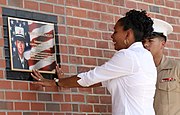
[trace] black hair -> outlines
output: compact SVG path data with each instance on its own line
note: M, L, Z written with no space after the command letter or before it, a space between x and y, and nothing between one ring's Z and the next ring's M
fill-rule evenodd
M145 10L138 11L134 9L126 13L125 17L119 19L118 22L120 22L121 26L124 26L124 30L132 29L134 31L135 41L136 42L144 40L142 39L145 38L151 35L151 34L153 30L153 26L152 28L153 22L151 18L147 16L147 14Z
M156 37L158 37L160 39L164 40L166 42L167 41L167 37L162 33L156 32L152 32L150 36L145 39L152 39Z

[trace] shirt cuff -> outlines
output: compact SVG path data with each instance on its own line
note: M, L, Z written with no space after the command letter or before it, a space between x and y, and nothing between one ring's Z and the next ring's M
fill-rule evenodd
M80 75L82 74L78 74L77 77L82 78L78 80L77 83L82 86L84 87L88 87L89 85L83 80L83 76Z

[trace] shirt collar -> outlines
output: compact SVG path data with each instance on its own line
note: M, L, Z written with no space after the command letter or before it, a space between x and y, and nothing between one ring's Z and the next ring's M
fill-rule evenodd
M157 70L160 71L164 69L172 69L173 67L173 65L171 61L170 62L170 58L169 60L166 56L163 55L160 65L157 67Z
M136 42L132 44L128 49L130 49L136 47L140 47L144 48L142 42Z

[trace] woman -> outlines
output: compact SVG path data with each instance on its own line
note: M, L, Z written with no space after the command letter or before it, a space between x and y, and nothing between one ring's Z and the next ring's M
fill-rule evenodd
M45 86L53 86L57 85L60 87L90 87L103 86L107 88L112 96L112 115L154 115L153 104L153 97L155 92L156 74L157 74L155 64L154 66L153 58L150 52L143 48L141 41L153 31L152 25L153 23L150 17L147 16L145 11L129 10L131 11L127 12L125 17L119 19L115 25L114 32L111 37L114 43L115 50L118 50L111 59L107 62L101 66L98 66L91 70L87 72L81 73L68 78L61 78L62 74L58 66L57 66L56 70L59 78L54 80L56 81L44 79L42 75L36 70L33 70L32 77L38 81L32 83Z

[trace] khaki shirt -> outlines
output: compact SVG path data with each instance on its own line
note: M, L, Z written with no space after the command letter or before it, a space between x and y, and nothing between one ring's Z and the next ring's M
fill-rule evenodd
M164 55L160 65L157 68L158 75L156 87L156 91L154 103L154 107L155 109L156 115L180 115L180 62L176 60L176 61L172 59L166 58Z

